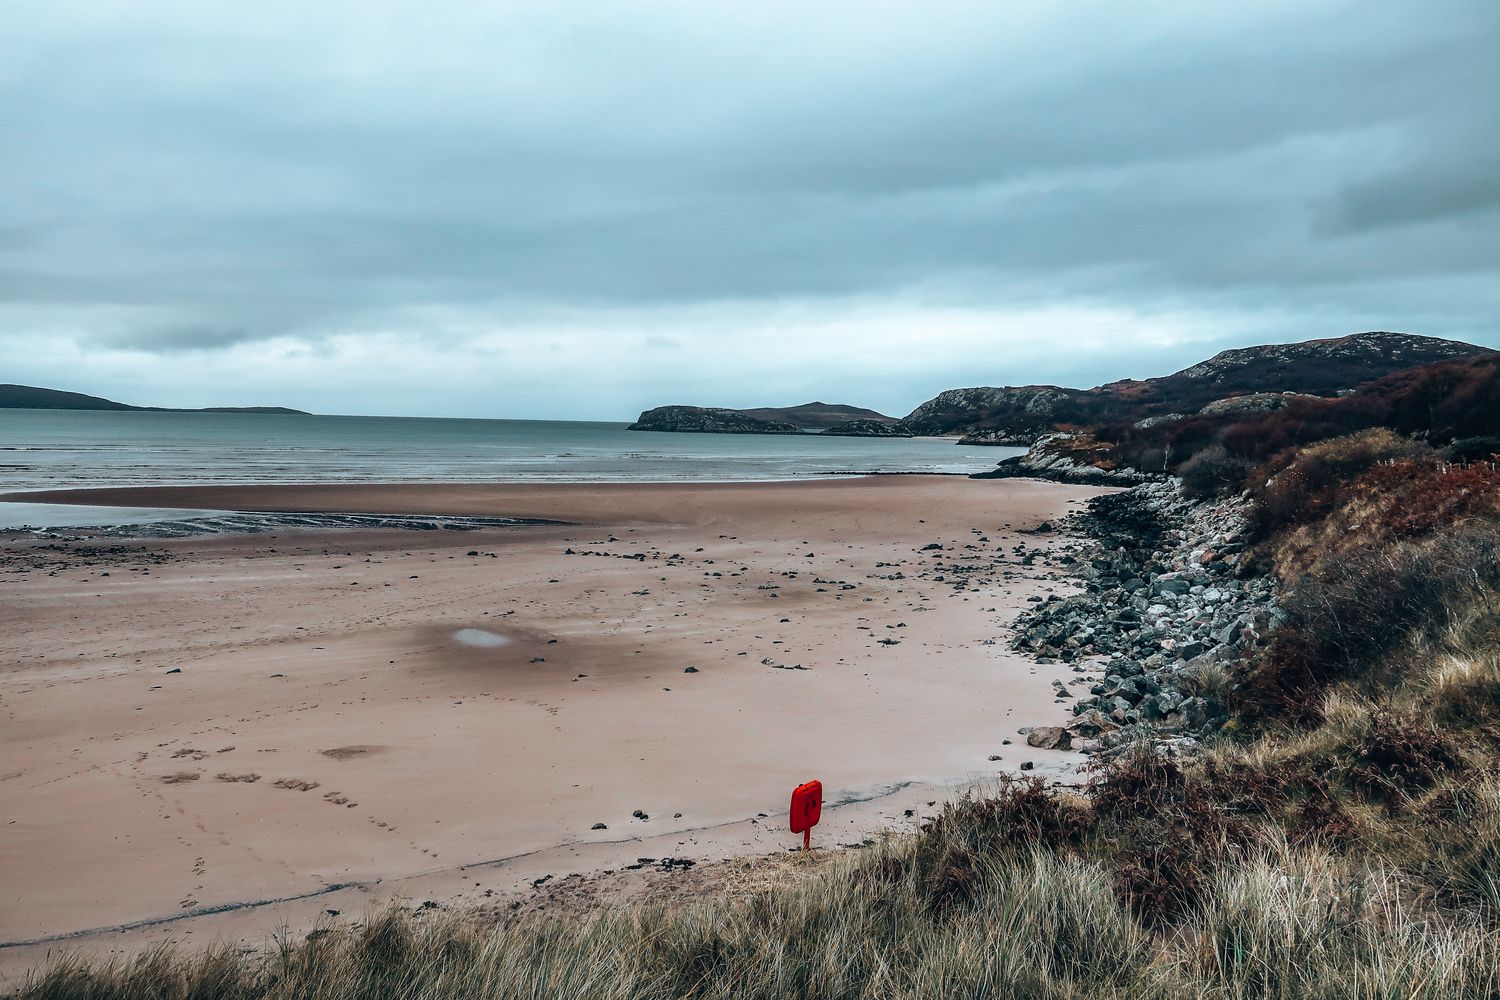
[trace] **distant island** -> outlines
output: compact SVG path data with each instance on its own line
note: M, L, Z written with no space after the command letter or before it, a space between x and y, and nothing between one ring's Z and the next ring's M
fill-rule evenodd
M828 404L818 401L795 406L747 408L738 411L756 419L789 422L804 430L821 430L831 428L855 420L864 420L893 425L898 422L898 418L882 414L870 409L844 404Z
M309 415L306 411L274 406L175 408L131 405L95 396L75 392L14 384L0 384L0 408L50 409L104 411L238 413Z
M830 436L866 436L911 437L911 433L901 426L898 419L869 409L843 404L830 404L816 401L796 406L738 409L676 405L659 406L643 412L628 430L754 434L798 434L814 431Z

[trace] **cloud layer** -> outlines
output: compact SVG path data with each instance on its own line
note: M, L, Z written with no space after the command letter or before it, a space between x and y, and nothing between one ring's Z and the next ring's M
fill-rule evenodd
M1172 3L792 5L362 3L219 5L104 2L25 6L0 2L8 27L0 36L0 347L10 362L3 378L163 404L279 403L323 411L622 419L655 402L793 403L817 396L902 412L950 385L1051 381L1079 384L1171 371L1225 346L1385 328L1500 344L1500 138L1493 98L1500 90L1500 8L1486 0L1407 5L1257 3L1238 11Z

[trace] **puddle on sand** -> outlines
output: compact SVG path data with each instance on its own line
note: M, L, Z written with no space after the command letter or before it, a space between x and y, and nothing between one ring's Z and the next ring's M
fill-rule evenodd
M453 632L453 638L459 643L470 647L492 648L509 644L511 640L503 635L478 628L465 628Z

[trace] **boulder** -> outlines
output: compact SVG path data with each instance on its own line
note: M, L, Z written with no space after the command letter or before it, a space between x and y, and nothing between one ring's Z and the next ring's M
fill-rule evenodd
M1066 728L1045 726L1033 728L1031 732L1027 734L1027 744L1036 748L1066 750L1071 749L1072 734Z

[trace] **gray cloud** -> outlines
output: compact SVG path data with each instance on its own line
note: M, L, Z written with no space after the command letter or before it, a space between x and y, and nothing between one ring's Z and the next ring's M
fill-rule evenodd
M148 390L168 395L223 384L278 396L298 390L288 358L323 358L329 366L315 387L350 410L377 411L391 398L369 382L382 368L411 374L410 355L448 361L427 375L454 377L477 351L505 351L531 387L501 401L485 390L432 392L434 412L543 413L549 356L574 364L624 350L608 380L577 369L575 389L599 380L578 416L623 416L650 392L717 402L744 386L908 408L946 382L1091 381L1170 370L1228 344L1392 327L1499 344L1500 149L1491 94L1500 93L1500 8L1486 0L1443 0L1417 8L1337 2L1256 4L1234 11L1179 5L941 3L921 13L876 4L809 12L790 5L603 4L564 14L554 5L272 4L240 16L184 3L93 3L15 10L0 45L0 112L8 132L0 169L0 345L44 383L109 390L108 367L156 365ZM870 329L904 323L912 339L854 369L835 360L864 350ZM727 343L760 339L780 353L741 360L754 370L715 371ZM1061 317L1099 318L1107 341ZM1025 342L1015 322L1055 322Z

